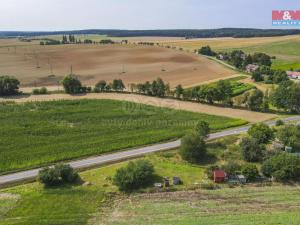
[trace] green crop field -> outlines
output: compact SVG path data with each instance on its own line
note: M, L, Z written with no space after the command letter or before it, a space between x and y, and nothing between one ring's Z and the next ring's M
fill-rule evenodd
M248 76L240 75L242 76L232 77L234 78L222 79L225 81L229 81L231 83L232 89L232 97L238 96L256 87L254 85L240 82L242 80L246 79L247 77ZM215 86L217 83L217 82L213 82L208 84L211 86ZM193 88L188 88L191 89Z
M148 155L143 158L150 160L154 166L157 181L161 181L163 177L179 176L182 180L183 184L173 188L174 192L147 194L149 189L141 190L142 194L134 193L128 196L119 193L116 187L112 185L111 178L117 169L124 166L127 162L120 163L84 172L80 174L83 180L90 182L91 186L69 186L45 189L38 182L7 189L0 190L0 225L16 224L21 225L54 225L114 224L201 224L258 225L264 224L273 225L285 224L298 225L300 221L299 207L300 203L300 186L284 186L280 185L257 187L252 185L241 187L229 188L225 185L218 190L206 190L195 188L195 183L200 183L205 179L204 170L207 165L225 160L240 159L240 152L236 145L237 136L231 136L208 143L208 153L212 156L211 160L203 162L199 165L192 165L182 160L176 150ZM224 152L227 152L225 157Z
M207 121L211 126L214 131L245 124L246 121L208 115L155 107L119 101L107 100L79 100L75 101L59 101L19 104L6 104L2 103L0 106L0 121L1 125L0 136L0 173L5 173L11 171L25 169L35 167L59 161L66 160L100 154L169 140L183 136L190 129L200 120Z

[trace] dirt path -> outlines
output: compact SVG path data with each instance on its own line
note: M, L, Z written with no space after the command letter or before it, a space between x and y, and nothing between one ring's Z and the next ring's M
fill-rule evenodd
M129 94L107 93L103 93L101 94L90 94L79 96L72 96L64 94L40 95L33 95L29 97L19 98L20 97L10 98L0 98L0 102L7 101L14 101L20 103L35 101L41 101L64 100L89 99L104 99L119 100L123 100L131 102L150 105L160 107L165 107L180 110L203 113L221 116L226 116L232 118L237 118L245 120L251 122L259 122L269 120L278 116L274 114L261 113L257 112L253 112L245 110L226 108L203 104L197 103L187 102L176 100L168 99L164 99L139 95Z

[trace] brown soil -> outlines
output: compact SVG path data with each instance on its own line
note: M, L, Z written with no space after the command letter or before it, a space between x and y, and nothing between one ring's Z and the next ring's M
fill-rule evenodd
M203 57L187 53L159 47L146 47L130 45L123 46L119 45L109 45L105 46L95 45L72 45L50 46L43 46L24 43L24 46L17 46L20 43L0 39L0 74L15 76L22 82L22 86L38 86L57 85L59 80L65 75L70 73L71 65L75 74L79 75L84 84L92 86L101 79L106 80L110 82L114 79L122 79L126 84L151 81L159 77L170 83L171 87L181 84L186 87L193 86L211 80L225 78L236 73L225 67ZM51 76L51 66L55 76ZM2 47L8 43L11 47ZM13 48L13 43L18 47Z

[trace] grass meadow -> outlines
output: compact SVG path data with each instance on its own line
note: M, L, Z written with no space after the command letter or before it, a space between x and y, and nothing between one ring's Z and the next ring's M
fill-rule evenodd
M91 186L68 186L57 188L44 189L40 184L36 183L0 190L0 225L16 224L21 225L29 224L34 225L60 225L109 224L208 224L219 225L223 224L244 225L258 225L265 224L272 225L285 224L298 225L300 221L299 209L300 199L300 188L296 186L283 186L279 185L258 187L250 186L231 188L225 186L218 190L206 190L195 188L195 183L200 183L205 179L204 168L212 163L233 159L237 160L241 157L240 152L236 147L237 136L231 136L208 143L208 152L211 156L209 160L197 165L187 163L181 159L176 150L153 154L143 157L153 162L157 181L161 181L162 177L178 176L183 180L183 184L172 188L173 192L166 192L149 194L150 189L143 189L138 193L134 193L130 195L124 195L118 192L117 188L112 184L111 179L117 169L127 164L127 162L120 163L84 172L80 174L84 181L89 181Z
M60 161L102 154L111 152L165 141L180 138L193 128L198 120L207 121L210 125L213 131L216 131L244 124L248 122L241 120L183 111L179 111L168 109L126 102L110 100L66 100L64 101L40 102L20 104L8 103L2 103L0 106L0 122L1 126L0 135L0 173L4 173L41 166Z
M216 38L200 39L181 41L176 40L163 43L166 45L169 44L173 46L177 46L185 49L192 50L201 48L203 46L209 45L216 51L230 51L238 49L242 50L248 53L263 52L272 56L275 56L276 58L273 62L272 66L274 69L289 70L292 68L295 69L300 69L300 35L290 35L292 36L274 37L252 38Z
M233 77L234 78L222 79L225 81L231 82L230 83L232 87L232 97L235 97L240 95L254 88L255 86L251 84L243 83L240 81L245 79L249 76L242 75L241 76ZM212 82L207 85L213 86L217 85L218 82ZM191 89L193 88L188 88Z

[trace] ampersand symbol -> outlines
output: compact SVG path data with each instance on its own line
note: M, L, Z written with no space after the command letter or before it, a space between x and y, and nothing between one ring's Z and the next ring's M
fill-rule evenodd
M289 11L285 11L283 16L283 20L291 20L292 18Z

